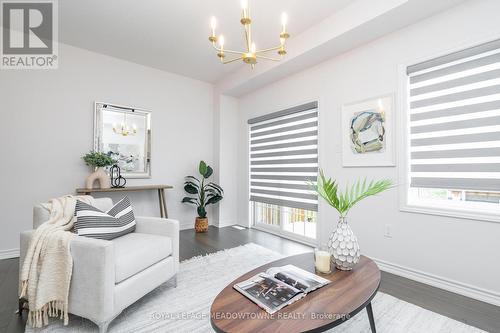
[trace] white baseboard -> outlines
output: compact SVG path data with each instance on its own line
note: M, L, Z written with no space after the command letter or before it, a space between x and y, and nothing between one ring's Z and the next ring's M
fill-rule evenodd
M378 259L372 258L377 264L381 270L390 273L429 285L474 299L495 305L500 307L500 293L453 280L405 267Z
M193 229L194 229L194 222L192 223L181 223L179 227L180 227L180 230Z
M20 252L19 248L15 249L0 250L0 260L5 259L15 258L19 257L20 253Z
M225 227L231 226L237 224L237 221L233 220L219 220L216 224L214 221L214 226L216 226L220 228Z

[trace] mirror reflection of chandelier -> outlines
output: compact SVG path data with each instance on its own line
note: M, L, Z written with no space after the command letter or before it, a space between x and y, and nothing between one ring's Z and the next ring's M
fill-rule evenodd
M136 134L137 132L137 128L136 124L132 124L130 127L127 121L127 115L128 114L124 113L124 120L121 122L119 126L115 123L113 125L113 132L120 135L125 136L132 136Z

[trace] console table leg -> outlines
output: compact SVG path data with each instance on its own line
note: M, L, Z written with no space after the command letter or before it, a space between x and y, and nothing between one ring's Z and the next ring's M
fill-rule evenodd
M376 333L376 330L374 318L372 308L372 306L370 302L366 307L367 312L370 325L372 333Z
M158 189L159 209L160 207L160 217L163 218L165 217L163 206L162 194L162 190L160 189Z
M166 202L164 189L161 189L161 195L163 206L164 217L167 218L168 218L168 215Z

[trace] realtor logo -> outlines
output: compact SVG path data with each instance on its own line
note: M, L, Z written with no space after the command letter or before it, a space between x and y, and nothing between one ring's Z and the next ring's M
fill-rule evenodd
M30 2L8 1L1 1L1 8L2 29L1 38L2 36L1 47L2 45L0 69L53 69L57 68L58 63L57 48L57 3L54 1L38 1Z

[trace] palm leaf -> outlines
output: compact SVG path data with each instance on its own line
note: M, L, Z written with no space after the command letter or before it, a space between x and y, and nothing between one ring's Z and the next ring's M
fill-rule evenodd
M361 180L356 181L352 186L346 186L345 190L341 193L338 189L338 183L330 178L326 178L322 170L320 168L320 173L316 184L309 182L309 184L315 192L324 199L330 205L338 211L341 216L346 216L346 215L352 207L360 201L366 198L380 193L393 187L393 184L391 180L370 181L368 185L365 178L361 183Z

